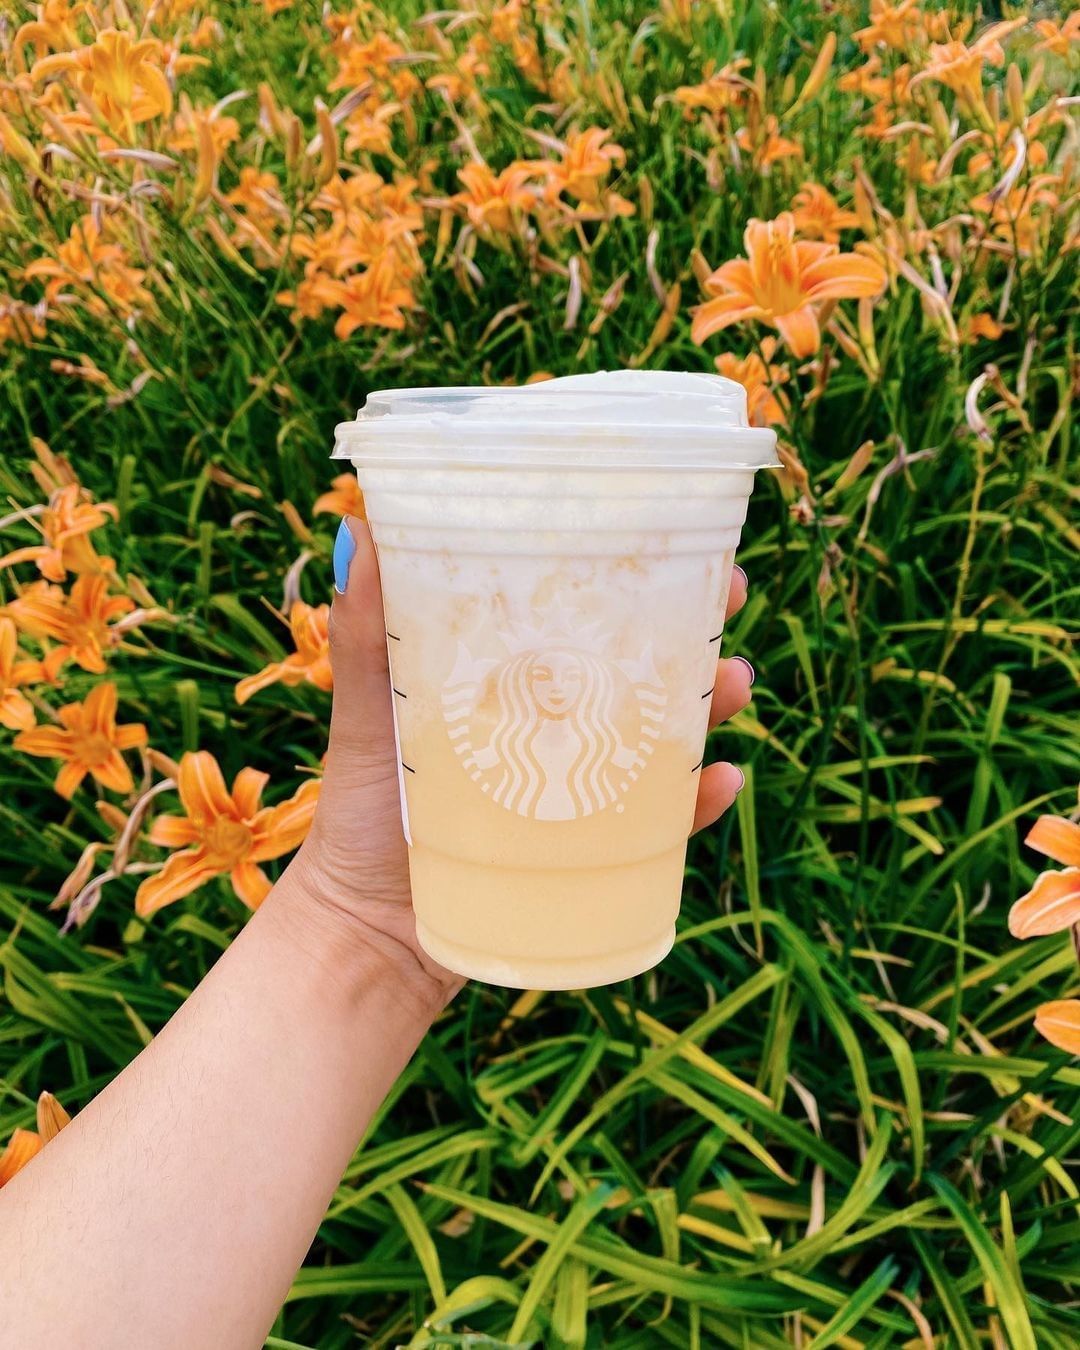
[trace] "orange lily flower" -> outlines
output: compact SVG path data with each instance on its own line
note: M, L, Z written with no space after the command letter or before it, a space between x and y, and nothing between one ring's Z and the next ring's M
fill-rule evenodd
M1026 185L1014 187L1002 196L995 196L991 193L981 194L972 199L971 206L974 211L986 214L991 231L1008 253L1018 249L1021 255L1030 255L1038 244L1041 230L1052 218L1053 213L1059 205L1059 196L1049 185L1058 181L1053 175L1042 174L1032 178Z
M1080 825L1068 819L1045 815L1038 819L1024 841L1026 845L1064 865L1063 871L1046 871L1040 874L1031 890L1014 903L1009 915L1009 930L1013 936L1021 939L1064 931L1080 921Z
M96 505L84 500L82 491L78 483L71 483L57 490L39 519L45 543L20 548L0 558L0 568L26 561L35 561L42 575L51 581L63 582L69 573L92 573L115 570L113 560L98 556L88 536L94 530L104 525L110 516L115 517L115 508L107 504Z
M750 425L755 427L784 426L787 420L787 410L783 397L776 392L776 385L789 381L788 367L771 364L778 343L770 334L761 340L761 355L753 351L741 358L732 353L723 353L716 358L715 363L718 373L743 385L747 393L747 408Z
M700 344L717 331L734 323L757 318L777 329L795 358L811 357L819 348L821 339L817 308L828 300L875 296L886 286L886 273L876 261L860 254L840 253L836 245L827 242L795 241L794 217L786 211L773 221L750 220L743 237L748 257L726 262L705 280L704 289L711 298L694 310L692 339Z
M537 199L536 191L530 184L534 169L528 164L516 160L496 175L487 164L472 163L459 170L457 175L465 189L451 197L451 202L463 208L469 220L481 234L506 234L514 231L519 215L536 207Z
M0 1188L8 1182L63 1128L71 1121L70 1116L53 1094L43 1091L37 1100L37 1131L20 1128L14 1130L8 1145L0 1154Z
M929 62L909 83L912 88L924 80L935 81L950 89L971 108L983 108L982 69L985 62L999 68L1004 62L1004 53L999 40L1027 22L1025 17L996 23L982 33L970 47L960 40L931 44Z
M185 816L159 816L148 833L151 843L179 850L168 859L161 871L146 879L139 887L135 901L136 912L144 918L192 892L212 878L228 873L235 893L249 908L256 909L271 889L271 881L257 864L280 856L298 847L308 832L320 789L319 779L307 780L289 800L273 807L260 807L260 799L269 775L246 766L236 775L231 792L227 791L221 770L214 756L205 751L185 753L179 765L178 789Z
M293 603L289 618L291 633L296 650L282 661L269 664L262 671L239 681L235 690L237 702L242 705L256 692L279 681L290 687L307 682L322 690L329 691L333 686L330 663L329 634L329 604L313 607L298 600Z
M726 64L718 70L713 69L713 62L705 67L705 79L697 85L677 87L673 97L685 108L685 117L691 117L693 109L702 109L715 115L743 104L752 85L740 72L750 65L748 58L739 58Z
M821 185L807 181L793 199L792 210L796 231L805 237L821 239L831 243L838 243L840 230L858 227L858 218L855 212L840 207L833 196Z
M1035 30L1043 40L1037 45L1036 50L1044 50L1062 57L1068 57L1071 44L1080 42L1080 10L1075 10L1060 24L1050 19L1039 20L1034 25Z
M42 681L46 676L40 661L19 658L16 624L8 617L0 615L0 724L12 730L25 731L35 726L36 719L33 707L20 691L21 686Z
M280 195L278 179L274 173L249 165L241 168L238 186L225 195L225 201L244 210L248 218L257 224L265 226L288 221L290 213Z
M996 340L1000 337L1003 331L1003 326L989 312L979 312L969 316L961 326L961 340L965 343L975 343L981 339Z
M335 325L335 335L343 341L359 327L381 327L400 330L405 327L404 309L417 307L409 286L402 285L391 257L385 256L363 271L350 274L345 280L329 282L328 291L333 297L332 303L343 309Z
M355 472L348 472L333 477L331 489L317 498L314 504L313 513L333 513L344 516L351 515L366 519L366 512L361 489Z
M876 45L902 50L922 35L923 21L916 0L899 0L899 4L887 0L870 0L870 26L855 32L853 36L863 50L868 51Z
M735 137L736 145L750 154L754 167L760 170L767 169L772 163L789 158L801 157L803 153L802 147L795 141L780 135L778 118L773 114L769 114L752 129L748 126L739 129Z
M56 259L39 258L24 268L24 278L46 278L45 297L51 304L68 286L91 291L88 307L95 315L104 316L108 311L97 291L103 292L121 314L128 315L138 306L152 304L152 295L142 284L145 271L127 266L125 252L120 244L103 242L102 231L91 214L73 223L67 240L58 247Z
M44 57L34 65L30 75L36 82L57 75L69 75L77 92L89 100L112 130L130 135L138 124L172 111L172 94L162 66L164 53L161 42L155 38L134 39L130 33L109 28L98 33L94 43L74 51L63 51Z
M130 614L136 606L128 596L108 594L109 578L102 574L89 574L76 578L69 595L60 588L43 581L32 583L4 608L4 612L14 619L20 630L34 637L54 639L61 645L49 654L48 665L53 673L66 659L72 659L84 670L94 673L104 673L106 666L105 653L118 644L127 626L121 616Z
M383 102L378 95L372 95L351 114L345 124L345 149L347 153L358 151L388 155L392 153L392 121L402 110L403 105L398 102Z
M635 209L631 203L605 186L613 168L620 168L625 164L626 154L622 147L614 143L606 143L612 133L607 129L593 127L567 135L561 162L539 161L534 166L545 174L548 180L547 197L554 202L564 191L579 203L578 214L587 220L632 215Z
M117 691L114 683L106 681L97 685L82 703L73 702L58 709L60 726L41 726L19 733L13 743L16 749L35 756L58 758L64 761L55 781L55 789L63 798L70 799L86 775L90 774L101 786L122 793L130 792L134 785L130 770L122 755L123 751L148 744L146 728L141 724L116 725Z

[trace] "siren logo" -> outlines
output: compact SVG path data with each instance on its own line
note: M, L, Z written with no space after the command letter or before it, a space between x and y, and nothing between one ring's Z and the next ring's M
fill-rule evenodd
M584 624L560 604L537 625L507 625L496 630L502 652L498 657L476 657L460 642L453 671L443 687L442 704L451 742L464 768L484 792L510 812L538 820L567 820L588 816L616 803L647 767L665 715L667 696L648 644L636 659L613 659L605 654L605 640L599 624Z

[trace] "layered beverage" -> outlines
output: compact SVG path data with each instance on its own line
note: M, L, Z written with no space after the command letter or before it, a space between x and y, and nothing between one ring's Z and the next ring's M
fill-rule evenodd
M672 946L733 560L756 468L774 463L775 434L747 426L743 387L717 376L616 371L516 388L401 390L372 394L355 421L339 427L336 453L356 466L380 563L406 837L419 942L430 955L458 973L513 987L570 988L612 982L652 967Z

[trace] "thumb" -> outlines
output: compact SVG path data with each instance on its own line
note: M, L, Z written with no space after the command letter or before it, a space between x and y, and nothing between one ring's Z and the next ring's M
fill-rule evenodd
M330 651L334 688L327 773L335 772L335 761L346 757L355 769L357 759L369 766L396 768L385 627L378 559L367 522L354 516L343 518L334 547L335 592L329 622Z

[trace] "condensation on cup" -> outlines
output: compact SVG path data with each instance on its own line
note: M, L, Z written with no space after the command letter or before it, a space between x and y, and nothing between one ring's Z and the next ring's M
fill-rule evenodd
M401 790L418 937L426 952L456 973L518 988L579 988L617 981L651 968L671 950L733 562L756 469L775 466L775 434L748 426L744 388L716 375L630 371L571 377L523 387L408 389L373 392L355 420L338 426L335 454L356 466L381 569Z

